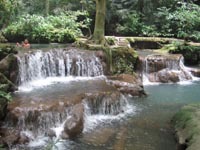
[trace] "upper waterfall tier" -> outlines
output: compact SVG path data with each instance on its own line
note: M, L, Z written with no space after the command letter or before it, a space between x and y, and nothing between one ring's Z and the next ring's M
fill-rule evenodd
M90 51L83 52L73 49L69 50L57 49L53 49L55 50L46 51L42 51L40 50L32 52L26 53L19 57L19 84L27 83L28 82L34 80L41 79L49 77L54 77L58 76L62 77L67 76L82 76L86 77L89 76L91 77L103 75L103 68L101 63L98 57L96 57L94 52L88 52Z
M182 55L169 55L171 54L166 55L156 54L151 54L153 55L149 55L142 60L143 62L143 80L148 80L148 82L161 82L163 83L176 82L190 80L194 77L191 74L184 65L183 63L184 59Z

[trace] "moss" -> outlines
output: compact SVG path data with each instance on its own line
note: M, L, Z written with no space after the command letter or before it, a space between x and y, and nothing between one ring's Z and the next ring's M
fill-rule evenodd
M14 46L13 46L9 44L0 44L0 60L1 60L7 56L8 55L12 53L15 54L17 53L17 51Z
M185 42L178 42L180 43L174 42L176 43L172 43L168 49L169 51L169 53L176 54L182 54L184 56L185 62L186 64L191 65L198 65L200 62L200 45L197 45Z
M8 41L6 39L2 34L2 32L0 32L0 43L4 43Z
M183 144L187 145L187 150L197 150L200 146L200 140L199 142L200 136L200 104L191 104L186 106L185 106L173 117L172 121L174 125L178 139L179 139L179 144Z
M134 49L127 47L115 47L111 49L110 50L112 54L111 59L112 57L112 73L117 74L124 73L128 73L132 74L134 71L136 63L138 56L136 52L135 50L134 52Z
M115 45L115 44L117 41L118 40L114 37L106 37L106 43L111 46L114 45Z
M117 74L124 73L133 74L133 73L135 70L136 62L138 58L138 56L136 52L133 48L128 47L128 43L125 38L126 43L124 45L120 46L116 44L115 45L116 39L115 37L107 37L108 41L110 40L110 44L114 44L114 46L110 46L106 45L107 46L95 44L91 43L85 39L81 38L77 40L76 45L77 46L88 50L92 50L94 51L98 50L102 50L105 52L106 56L106 60L109 72L108 74Z

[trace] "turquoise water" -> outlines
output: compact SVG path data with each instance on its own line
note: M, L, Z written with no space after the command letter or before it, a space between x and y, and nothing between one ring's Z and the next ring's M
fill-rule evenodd
M129 116L125 119L118 122L114 122L109 125L103 125L98 129L99 131L97 134L95 129L94 133L83 134L74 144L71 144L75 147L71 149L81 149L86 150L99 149L130 150L176 150L177 148L176 141L174 135L174 131L171 125L171 119L176 112L183 106L186 104L200 102L200 82L196 82L187 85L173 84L166 84L146 86L145 89L148 93L148 97L144 98L130 98L130 103L138 108L137 113L131 116ZM102 138L105 139L107 138L107 141L101 142Z
M195 103L200 102L200 82L196 81L191 84L182 85L178 84L167 84L153 85L145 86L145 90L148 94L148 97L138 98L129 97L128 100L132 107L136 108L134 113L120 119L114 120L108 120L101 122L92 130L88 132L83 133L77 138L73 140L67 140L57 144L59 150L125 150L176 150L177 148L176 142L173 129L171 125L171 120L174 114L183 106L190 103ZM48 88L45 88L42 93L48 93L48 96L53 98L54 97L67 94L65 90L61 93L53 92L48 92ZM58 88L61 84L56 84L52 86L60 91L65 88ZM38 98L41 96L39 93ZM24 96L28 96L25 93ZM39 148L33 148L34 150ZM94 86L96 84L91 84ZM38 149L42 149L41 147Z

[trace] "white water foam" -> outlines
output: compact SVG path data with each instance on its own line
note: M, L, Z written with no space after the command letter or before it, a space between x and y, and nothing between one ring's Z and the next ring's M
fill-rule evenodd
M85 111L84 124L84 128L83 133L89 132L95 129L97 126L107 124L107 125L112 124L113 121L120 121L127 117L128 115L132 115L135 114L138 109L137 107L128 103L128 101L126 101L126 105L122 106L124 108L120 108L122 109L122 112L117 115L113 115L107 114L108 115L100 114L91 114L90 109L87 104L88 103L84 102Z

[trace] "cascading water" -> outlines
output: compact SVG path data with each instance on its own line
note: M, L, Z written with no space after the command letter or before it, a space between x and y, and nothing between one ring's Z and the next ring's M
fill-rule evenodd
M88 52L84 53L73 49L72 50L54 49L55 50L45 51L41 51L39 50L35 52L27 53L26 53L20 57L19 58L19 85L24 85L30 83L31 81L43 79L50 77L60 77L71 76L92 77L99 76L103 75L103 68L100 61L94 54L95 53Z
M94 52L71 50L54 49L56 50L44 51L39 51L26 53L19 56L19 83L20 87L34 85L31 83L37 81L35 84L44 85L46 81L54 79L53 80L57 82L53 85L51 90L51 84L43 90L36 88L30 92L19 91L16 95L19 94L19 101L14 102L10 107L10 112L7 117L7 127L16 127L16 129L20 130L22 134L29 138L30 142L28 145L28 149L34 149L34 147L41 148L50 140L48 131L52 131L55 133L53 141L61 139L61 135L64 130L65 123L72 117L74 117L73 110L74 105L80 104L84 106L83 121L83 132L88 132L93 129L101 123L112 122L112 120L118 120L128 114L135 112L135 107L131 105L123 95L116 91L107 84L102 86L102 81L96 85L94 80L95 87L90 88L92 83L88 82L92 77L98 77L103 75L103 68L101 62L98 57L95 56ZM64 79L75 81L81 77L86 77L87 81L74 82L68 83L58 83L61 81L67 81ZM86 94L84 97L78 96L82 94ZM49 96L53 92L54 96ZM100 92L98 89L104 89ZM24 95L20 98L20 94ZM24 144L22 148L26 147ZM73 80L74 76L76 80ZM50 92L46 91L50 90Z
M154 55L149 55L146 57L145 58L143 64L143 78L144 84L155 83L160 83L158 82L164 83L168 83L172 82L173 83L183 81L192 80L193 78L192 74L189 71L184 65L184 59L182 55L164 55L152 54Z

